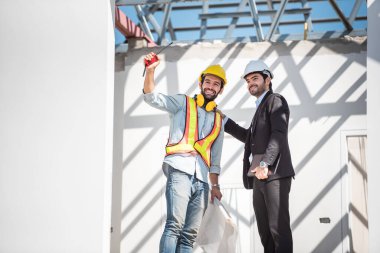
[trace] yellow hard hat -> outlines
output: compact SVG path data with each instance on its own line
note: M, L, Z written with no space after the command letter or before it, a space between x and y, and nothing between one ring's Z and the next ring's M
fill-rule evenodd
M222 79L223 81L223 85L225 86L227 82L225 71L220 65L211 65L205 69L201 74L199 77L199 82L202 82L202 77L207 74L211 74L216 76Z

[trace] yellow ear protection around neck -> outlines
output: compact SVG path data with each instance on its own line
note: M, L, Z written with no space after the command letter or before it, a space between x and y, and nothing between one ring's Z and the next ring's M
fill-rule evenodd
M205 104L205 99L203 95L201 94L196 94L194 98L196 102L199 107L203 107L207 112L213 111L217 106L217 105L214 101L210 101Z

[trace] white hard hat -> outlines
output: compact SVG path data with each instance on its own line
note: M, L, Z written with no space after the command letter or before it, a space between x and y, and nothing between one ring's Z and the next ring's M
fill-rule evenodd
M244 73L242 77L243 78L247 75L254 72L261 72L266 75L273 79L273 77L274 77L272 73L264 62L260 60L251 60L247 65L244 71Z

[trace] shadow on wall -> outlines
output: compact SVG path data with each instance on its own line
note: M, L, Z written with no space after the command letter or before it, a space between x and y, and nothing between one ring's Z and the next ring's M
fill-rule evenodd
M380 24L380 5L379 1L372 1L371 5L369 6L367 11L369 19L368 28L369 34L370 32L372 37L371 39L371 43L369 46L371 47L370 52L372 53L368 55L368 57L378 62L380 62L380 53L378 49L378 45L380 44L380 36L376 33L378 30L378 24Z
M289 86L293 86L294 94L300 101L299 105L290 105L291 116L289 132L294 131L296 125L302 120L306 119L311 122L318 120L324 117L337 117L336 121L318 140L307 154L296 165L296 173L306 170L316 169L306 165L341 128L350 117L358 115L366 115L366 95L365 91L353 101L348 99L360 89L366 83L366 73L362 73L355 77L351 85L336 101L329 103L318 103L328 89L338 82L342 76L347 75L346 70L355 63L365 67L366 63L366 57L347 57L314 95L310 93L309 88L300 72L321 49L327 49L338 54L359 54L366 49L366 42L358 43L346 43L342 48L342 41L314 42L314 44L299 62L288 56L300 42L279 43L268 46L264 53L256 57L263 59L278 56L269 67L274 70L281 65L285 68L286 75L279 84L274 78L274 91L280 93ZM143 102L141 96L134 96L134 100L123 110L118 108L116 118L122 118L122 128L115 132L115 140L119 139L116 149L125 150L125 144L119 141L123 139L123 132L133 129L147 129L145 136L140 142L129 145L125 157L119 151L117 159L121 165L122 175L136 156L141 156L150 141L163 127L167 127L169 121L160 114L146 115L137 115L133 113ZM149 225L143 233L138 235L139 239L134 245L130 252L138 252L154 232L160 231L164 217L157 215L154 220L146 216L150 208L159 202L164 191L164 185L153 194L145 195L161 175L161 169L155 173L146 175L146 179L135 194L131 196L127 206L121 210L121 223L137 206L141 211L133 220L129 220L120 233L120 240L124 240L128 237L134 236L133 230L141 220L149 219ZM248 126L254 111L254 101L248 102L253 105L249 108L242 106L251 98L246 92L236 103L235 108L223 110L223 106L229 103L233 96L222 96L219 105L223 112L238 122L244 122ZM343 168L335 174L309 203L297 217L293 217L292 227L294 231L307 217L310 212L318 205L325 195L339 183L343 174L347 173L347 169ZM313 252L332 252L348 234L342 234L341 224L347 224L345 215L322 240L314 249ZM178 64L175 68L165 69L156 76L157 83L163 80L168 70L174 79L168 87L167 94L173 94L181 93L192 94L198 88L195 76L193 84L184 92L179 87ZM225 60L223 66L227 71L245 48L245 44L228 44L210 64L218 64L220 59ZM116 102L116 107L124 107L124 99L120 94L124 94L128 85L137 85L127 81L129 75L136 75L128 71L117 73L120 77L117 90L119 102ZM169 60L179 61L190 47L185 50L175 46L163 53ZM222 176L233 167L231 165L242 158L241 149L239 149L224 162ZM133 63L151 50L142 49L134 52L126 62ZM243 82L240 79L237 83L229 84L229 94L235 94ZM229 210L237 216L240 212L229 205ZM120 192L119 199L114 199L114 206L117 201L122 201L122 196L127 192ZM251 226L249 217L245 217L244 225ZM323 74L316 71L315 78ZM141 203L142 198L149 199L143 203ZM286 57L286 64L282 63ZM120 191L124 188L119 186ZM138 85L142 88L142 83ZM129 168L134 170L139 168Z

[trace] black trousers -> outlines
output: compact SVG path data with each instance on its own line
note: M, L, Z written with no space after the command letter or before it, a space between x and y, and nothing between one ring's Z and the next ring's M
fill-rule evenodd
M289 203L289 195L291 187L292 177L287 177L266 182L254 178L253 203L259 233L264 250L265 253L289 253L293 252L293 247L292 232L290 226Z

